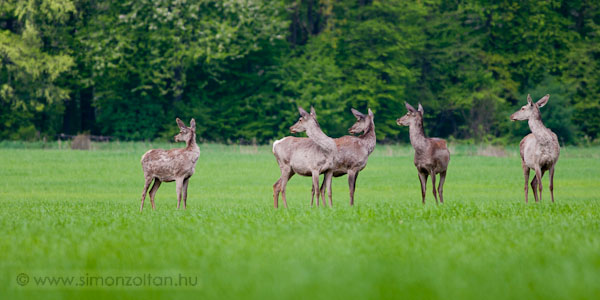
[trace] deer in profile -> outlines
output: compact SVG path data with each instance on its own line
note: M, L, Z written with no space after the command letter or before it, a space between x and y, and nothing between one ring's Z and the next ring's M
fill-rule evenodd
M443 185L445 181L446 173L450 158L450 154L445 140L437 138L429 138L425 137L423 126L423 119L424 111L422 105L419 103L417 111L409 104L405 102L405 106L408 111L407 114L397 120L397 124L401 126L409 126L409 134L411 143L415 151L414 163L418 171L418 175L421 185L422 201L425 205L426 183L429 175L432 179L434 197L437 204L436 185L436 174L440 173L440 180L438 188L438 192L440 197L440 202L443 203Z
M286 185L290 178L295 174L312 177L312 194L313 202L315 193L317 193L317 206L319 203L319 175L322 173L332 173L331 168L333 164L337 149L334 140L323 133L316 119L316 112L312 106L310 114L299 106L300 118L290 129L291 133L306 132L308 138L293 137L289 136L274 142L273 147L273 152L281 171L281 176L273 186L274 196L274 207L277 208L278 204L279 193L281 193L284 205L287 209L286 192ZM326 205L325 199L323 198L323 205Z
M142 156L141 161L145 179L145 183L142 195L140 213L143 208L147 190L154 179L154 183L149 193L152 209L155 209L155 195L162 182L170 182L175 181L178 201L177 205L177 209L179 209L182 197L184 209L186 208L187 194L188 185L190 177L194 174L196 164L200 154L200 150L196 143L196 127L195 120L191 118L190 127L186 127L184 123L177 117L176 121L181 131L174 138L176 142L186 142L186 148L181 148L168 150L158 149L149 150Z
M542 193L542 178L545 172L549 170L549 189L551 194L552 202L554 202L553 189L553 182L555 166L559 156L560 148L556 134L543 125L539 108L547 104L550 94L546 95L534 103L529 93L527 99L528 103L509 117L513 121L528 120L528 124L532 133L529 134L522 139L520 143L520 153L525 182L524 190L526 204L528 201L528 181L530 173L530 169L534 169L535 175L531 183L536 202L541 201ZM538 187L539 189L539 199L538 196Z
M357 119L356 123L349 129L349 133L354 134L363 133L359 136L345 136L334 139L337 149L337 153L333 168L332 177L338 177L348 174L348 181L350 197L350 205L354 205L354 197L356 182L359 172L365 168L369 156L373 151L376 144L376 140L374 120L374 114L369 108L367 116L351 107L351 112ZM325 176L321 188L321 192L324 196L324 185L326 185L329 192L330 207L332 206L331 189L331 177Z

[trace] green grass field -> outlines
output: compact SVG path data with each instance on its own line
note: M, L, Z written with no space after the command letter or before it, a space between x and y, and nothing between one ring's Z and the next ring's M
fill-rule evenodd
M148 198L143 214L138 211L143 183L140 156L154 145L139 143L97 145L93 152L52 149L27 149L27 144L0 144L0 299L109 297L114 298L144 297L172 299L182 297L208 298L301 299L392 298L423 299L537 299L599 299L600 292L600 148L563 148L555 176L555 204L551 203L546 175L542 203L524 204L522 173L516 145L502 157L478 156L486 150L465 146L453 148L445 189L445 205L435 205L428 182L427 205L421 205L419 185L410 148L403 146L378 146L358 178L355 207L350 207L346 177L335 178L333 184L334 208L310 207L311 180L306 177L294 176L287 187L289 209L273 209L272 186L279 176L279 170L269 147L200 145L202 152L189 187L188 210L176 210L175 183L162 184L157 196L157 210L152 212ZM178 286L166 286L168 281L137 286L109 286L109 278L147 276L163 278L171 275ZM83 286L43 286L39 280L45 276L73 276L86 282ZM27 273L28 282L23 287L16 282L20 273ZM189 277L191 283L182 287L178 276ZM106 286L98 287L99 276ZM87 282L93 276L96 286Z

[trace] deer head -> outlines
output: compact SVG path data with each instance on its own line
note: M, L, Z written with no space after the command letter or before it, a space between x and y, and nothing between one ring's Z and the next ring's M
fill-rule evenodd
M511 121L529 120L531 117L540 118L540 113L539 108L540 108L547 104L550 95L548 94L543 97L534 103L529 93L527 97L528 104L524 105L521 109L517 111L510 116Z
M424 111L422 106L419 102L418 106L418 110L417 110L409 104L405 102L405 106L408 111L404 116L398 119L397 119L396 123L400 126L409 126L412 124L417 124L422 122Z
M313 107L311 105L311 110L310 114L303 109L302 107L298 107L301 116L297 122L292 126L290 128L291 133L305 132L308 128L315 127L319 128L319 125L316 118L316 113Z
M176 143L177 142L187 142L193 139L195 135L196 125L195 120L192 118L190 122L190 127L185 126L185 124L178 118L176 118L176 121L180 129L180 132L174 138Z
M369 110L368 108L368 115L365 115L358 111L353 108L351 108L351 110L353 114L357 119L356 123L349 129L350 134L355 134L368 131L372 125L373 119L374 119L374 115L370 108Z

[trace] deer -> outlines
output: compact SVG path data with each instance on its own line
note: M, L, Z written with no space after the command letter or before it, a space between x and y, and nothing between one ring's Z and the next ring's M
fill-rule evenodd
M450 154L445 140L438 138L427 138L424 133L423 122L424 109L419 102L417 111L413 106L405 102L405 106L408 111L405 115L396 121L399 126L409 126L409 135L411 144L415 151L414 162L418 172L418 176L421 184L422 199L422 203L425 204L427 178L431 175L433 188L433 194L437 205L438 201L436 191L436 174L440 174L440 180L437 192L439 193L440 201L443 205L443 186L445 181L447 169L450 159Z
M348 174L348 180L350 199L350 205L354 206L354 197L356 182L359 172L365 168L369 156L374 150L376 143L376 138L373 112L369 108L367 116L353 108L351 108L351 112L355 116L357 120L353 126L349 130L349 134L354 134L363 133L359 136L349 135L334 139L337 149L337 153L333 168L332 177L339 177ZM329 193L330 206L333 206L331 195L331 179L325 176L321 187L321 193L324 197L324 186L327 185Z
M289 136L273 142L273 153L279 166L281 173L280 177L273 186L274 207L278 208L279 193L281 193L285 208L287 208L286 191L286 185L290 178L295 174L312 177L312 203L315 193L317 193L317 205L319 205L319 176L324 172L326 177L331 171L337 150L335 141L324 133L321 129L316 118L316 112L312 106L310 114L301 107L299 107L300 118L290 129L291 133L306 132L308 138L304 138ZM327 206L324 197L322 197L323 205Z
M190 122L190 127L186 127L184 123L178 118L175 118L180 131L174 138L175 142L185 142L187 147L168 150L158 149L153 149L148 151L142 156L141 161L144 174L145 182L141 201L140 212L143 210L144 202L148 188L153 181L155 182L149 192L153 211L155 208L155 195L162 182L176 182L177 202L177 209L179 209L183 197L183 206L186 210L187 194L188 186L190 177L194 174L196 164L200 154L200 150L196 142L196 124L193 117Z
M551 194L552 202L554 202L553 185L555 166L558 160L560 152L560 148L557 135L544 126L539 108L545 106L549 100L550 94L546 95L534 103L529 93L527 99L527 103L509 117L513 121L520 121L527 120L531 133L524 137L519 144L520 150L521 161L525 182L524 188L525 196L525 202L528 203L528 182L531 168L536 173L531 183L536 203L542 200L542 178L545 172L549 170L549 189ZM538 196L538 187L539 189L539 199Z

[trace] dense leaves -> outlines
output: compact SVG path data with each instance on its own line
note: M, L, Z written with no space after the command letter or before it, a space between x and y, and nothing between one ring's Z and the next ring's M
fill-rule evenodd
M364 111L369 107L375 112L378 140L383 141L407 141L407 129L396 126L395 119L404 113L403 102L422 103L426 113L426 130L429 135L473 141L514 142L527 132L527 125L508 122L508 115L524 103L527 93L538 98L551 93L549 105L543 109L544 120L560 137L562 143L578 143L597 139L600 128L600 7L596 1L452 1L284 0L278 1L256 0L145 0L103 1L81 0L6 0L0 3L0 139L34 139L61 133L90 132L129 140L170 139L176 129L174 117L197 118L200 139L221 142L264 143L289 134L289 127L297 117L296 107L314 105L324 131L332 136L344 135L352 122L351 107Z

